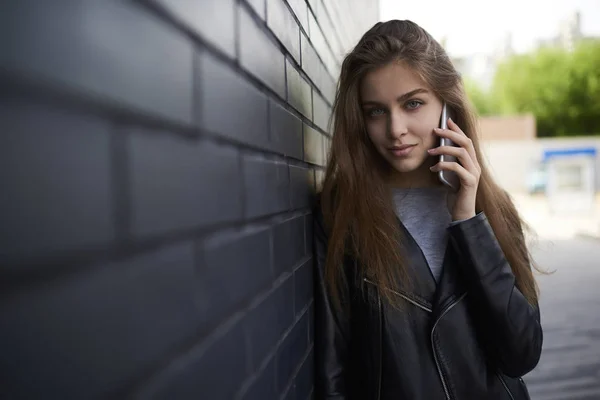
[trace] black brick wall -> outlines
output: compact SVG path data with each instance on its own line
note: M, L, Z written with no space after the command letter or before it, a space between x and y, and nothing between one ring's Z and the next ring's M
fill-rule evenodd
M4 1L0 7L0 118L0 398L13 399L310 399L313 392L312 224L311 199L322 176L329 142L327 127L341 58L365 30L378 19L376 0L129 0Z

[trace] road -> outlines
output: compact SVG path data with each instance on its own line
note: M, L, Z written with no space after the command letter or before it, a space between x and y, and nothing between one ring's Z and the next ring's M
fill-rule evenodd
M546 241L538 243L532 250L535 260L545 268L557 271L550 275L537 276L541 291L541 301L542 323L544 330L544 346L542 356L538 367L525 377L533 400L600 400L600 240L588 238L577 238L568 240Z

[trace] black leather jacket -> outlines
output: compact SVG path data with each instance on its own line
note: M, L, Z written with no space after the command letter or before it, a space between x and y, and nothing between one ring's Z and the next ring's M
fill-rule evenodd
M469 400L498 399L515 400L530 399L522 377L536 366L540 358L543 337L538 306L532 307L515 286L515 278L484 213L448 228L450 239L439 284L435 282L421 250L399 221L408 242L405 247L411 261L411 271L420 283L410 293L397 291L392 292L406 301L406 307L401 311L391 307L380 294L381 289L366 279L348 286L349 310L340 312L331 302L323 279L327 242L322 216L316 211L314 230L317 273L315 292L315 344L316 374L315 393L317 399L406 400L442 400L446 399ZM348 282L356 282L357 263L349 257L344 266Z

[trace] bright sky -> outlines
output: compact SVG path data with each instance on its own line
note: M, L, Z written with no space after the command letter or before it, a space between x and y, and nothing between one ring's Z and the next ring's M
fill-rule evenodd
M600 36L600 0L505 0L499 1L471 0L432 0L426 1L380 0L380 20L399 19L409 19L420 25L438 40L447 37L446 45L448 52L455 56L472 54L480 52L489 53L502 42L507 33L512 33L513 48L518 52L526 51L532 47L538 39L553 37L557 35L561 21L576 11L580 11L582 31L584 35Z

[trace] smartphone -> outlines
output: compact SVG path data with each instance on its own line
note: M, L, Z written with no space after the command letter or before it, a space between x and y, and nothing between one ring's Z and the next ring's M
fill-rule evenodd
M440 181L455 191L458 191L460 185L460 181L458 175L452 171L443 170L438 173ZM440 129L448 129L447 125L447 121L450 115L449 114L446 103L444 101L441 114L440 123ZM456 157L447 155L440 155L440 162L457 162ZM441 137L440 140L440 146L454 146L454 143L449 139Z

